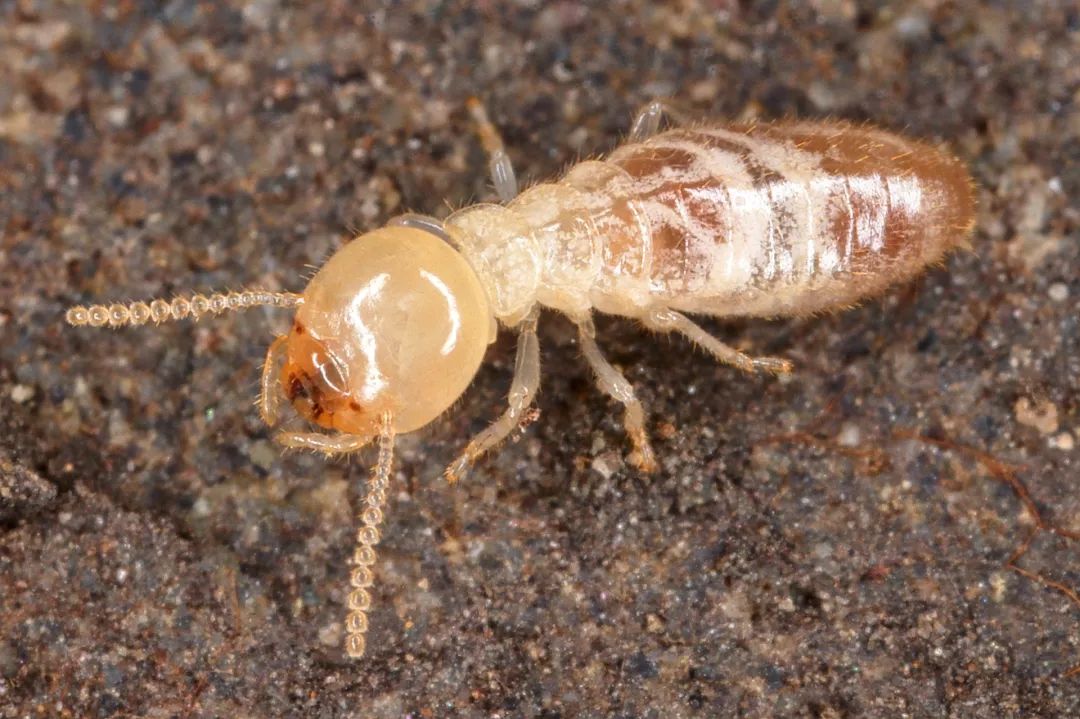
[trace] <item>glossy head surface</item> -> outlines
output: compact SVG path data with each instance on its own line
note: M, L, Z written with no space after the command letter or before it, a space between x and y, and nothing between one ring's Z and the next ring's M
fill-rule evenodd
M386 227L363 235L344 246L319 270L306 289L289 336L281 379L284 393L301 415L321 426L356 435L375 435L381 412L391 411L397 433L421 428L447 409L463 392L477 371L492 336L492 318L486 295L473 270L455 249L431 233L404 227Z

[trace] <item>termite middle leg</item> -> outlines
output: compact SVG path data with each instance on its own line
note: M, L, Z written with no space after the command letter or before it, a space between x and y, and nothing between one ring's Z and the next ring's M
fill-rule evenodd
M645 413L641 402L637 399L632 385L602 354L595 340L595 328L591 317L587 315L573 320L577 326L582 351L596 376L597 382L601 390L624 405L624 427L634 446L633 462L641 471L651 472L656 470L655 455L649 441L645 427Z
M501 135L490 120L482 103L475 97L469 99L467 106L477 127L477 133L485 149L489 155L489 167L496 192L502 202L508 202L518 195L518 185L512 163L506 152Z
M769 357L751 357L723 343L681 313L667 309L658 309L648 313L643 319L647 327L663 332L675 331L683 335L708 352L721 362L729 364L747 372L764 371L776 374L789 374L793 369L793 363L788 359Z
M540 375L539 344L536 332L538 309L533 309L520 325L513 378L508 397L508 407L497 420L470 441L463 452L446 468L445 476L450 483L456 482L477 458L504 440L519 424L525 412L532 402L539 387Z

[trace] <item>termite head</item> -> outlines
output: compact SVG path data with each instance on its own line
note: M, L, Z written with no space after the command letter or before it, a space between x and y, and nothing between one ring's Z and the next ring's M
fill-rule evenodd
M390 226L365 234L344 246L317 272L306 289L288 338L280 378L282 392L300 415L318 425L354 435L375 436L381 415L390 412L396 432L408 432L426 425L451 406L471 382L494 335L494 324L486 295L474 271L461 255L441 238L418 228Z

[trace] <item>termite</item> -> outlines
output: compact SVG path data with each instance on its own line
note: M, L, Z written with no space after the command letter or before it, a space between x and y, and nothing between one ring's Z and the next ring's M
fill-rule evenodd
M267 425L276 425L283 397L301 417L330 432L282 432L275 438L286 447L316 450L332 455L355 452L378 439L379 455L360 517L346 621L345 651L352 657L363 656L375 554L390 475L394 434L419 430L447 410L470 384L501 324L519 334L508 407L496 421L470 441L444 474L452 483L483 454L505 439L526 416L541 381L537 324L541 308L563 313L576 325L581 349L602 390L624 406L623 423L633 445L632 460L644 472L657 466L646 431L646 414L630 383L603 355L595 339L593 312L631 317L654 331L679 333L721 361L748 372L790 373L788 359L749 356L721 342L686 315L789 317L847 308L919 273L967 240L974 223L973 183L957 159L924 143L867 126L831 121L746 124L682 123L660 132L661 120L677 116L659 102L649 103L635 118L628 140L604 159L576 163L560 179L521 191L500 137L478 102L469 104L488 156L498 204L476 204L453 212L444 220L408 213L343 245L316 273L302 294L253 291L68 309L69 324L113 327L180 319L257 305L296 307L292 329L271 342L263 367L258 409Z

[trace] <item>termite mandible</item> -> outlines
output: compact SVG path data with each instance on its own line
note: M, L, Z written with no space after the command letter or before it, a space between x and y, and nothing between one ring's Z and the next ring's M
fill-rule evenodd
M838 122L784 122L738 125L682 122L661 133L662 118L679 116L660 102L649 103L635 118L628 140L604 159L578 162L558 180L521 191L500 137L478 101L469 105L490 160L490 170L500 204L474 204L443 219L408 213L343 245L316 273L302 294L251 291L68 309L69 324L113 327L181 319L257 305L296 307L292 330L271 342L263 368L259 407L266 424L276 425L283 396L301 417L330 432L282 432L275 438L286 447L317 450L332 455L354 452L377 440L380 448L360 517L346 621L346 651L354 659L363 655L375 555L390 476L394 434L418 430L439 416L468 388L500 324L519 333L515 367L505 412L471 441L444 474L451 482L516 428L534 399L540 379L537 321L541 308L562 312L576 325L581 349L602 390L624 406L624 425L633 445L632 461L644 472L657 465L645 428L645 412L630 383L603 355L595 339L593 311L631 318L656 331L679 333L720 360L746 371L791 372L788 359L748 356L713 337L683 313L728 317L789 317L849 307L913 276L967 240L974 224L974 184L962 163L924 143L867 126Z

